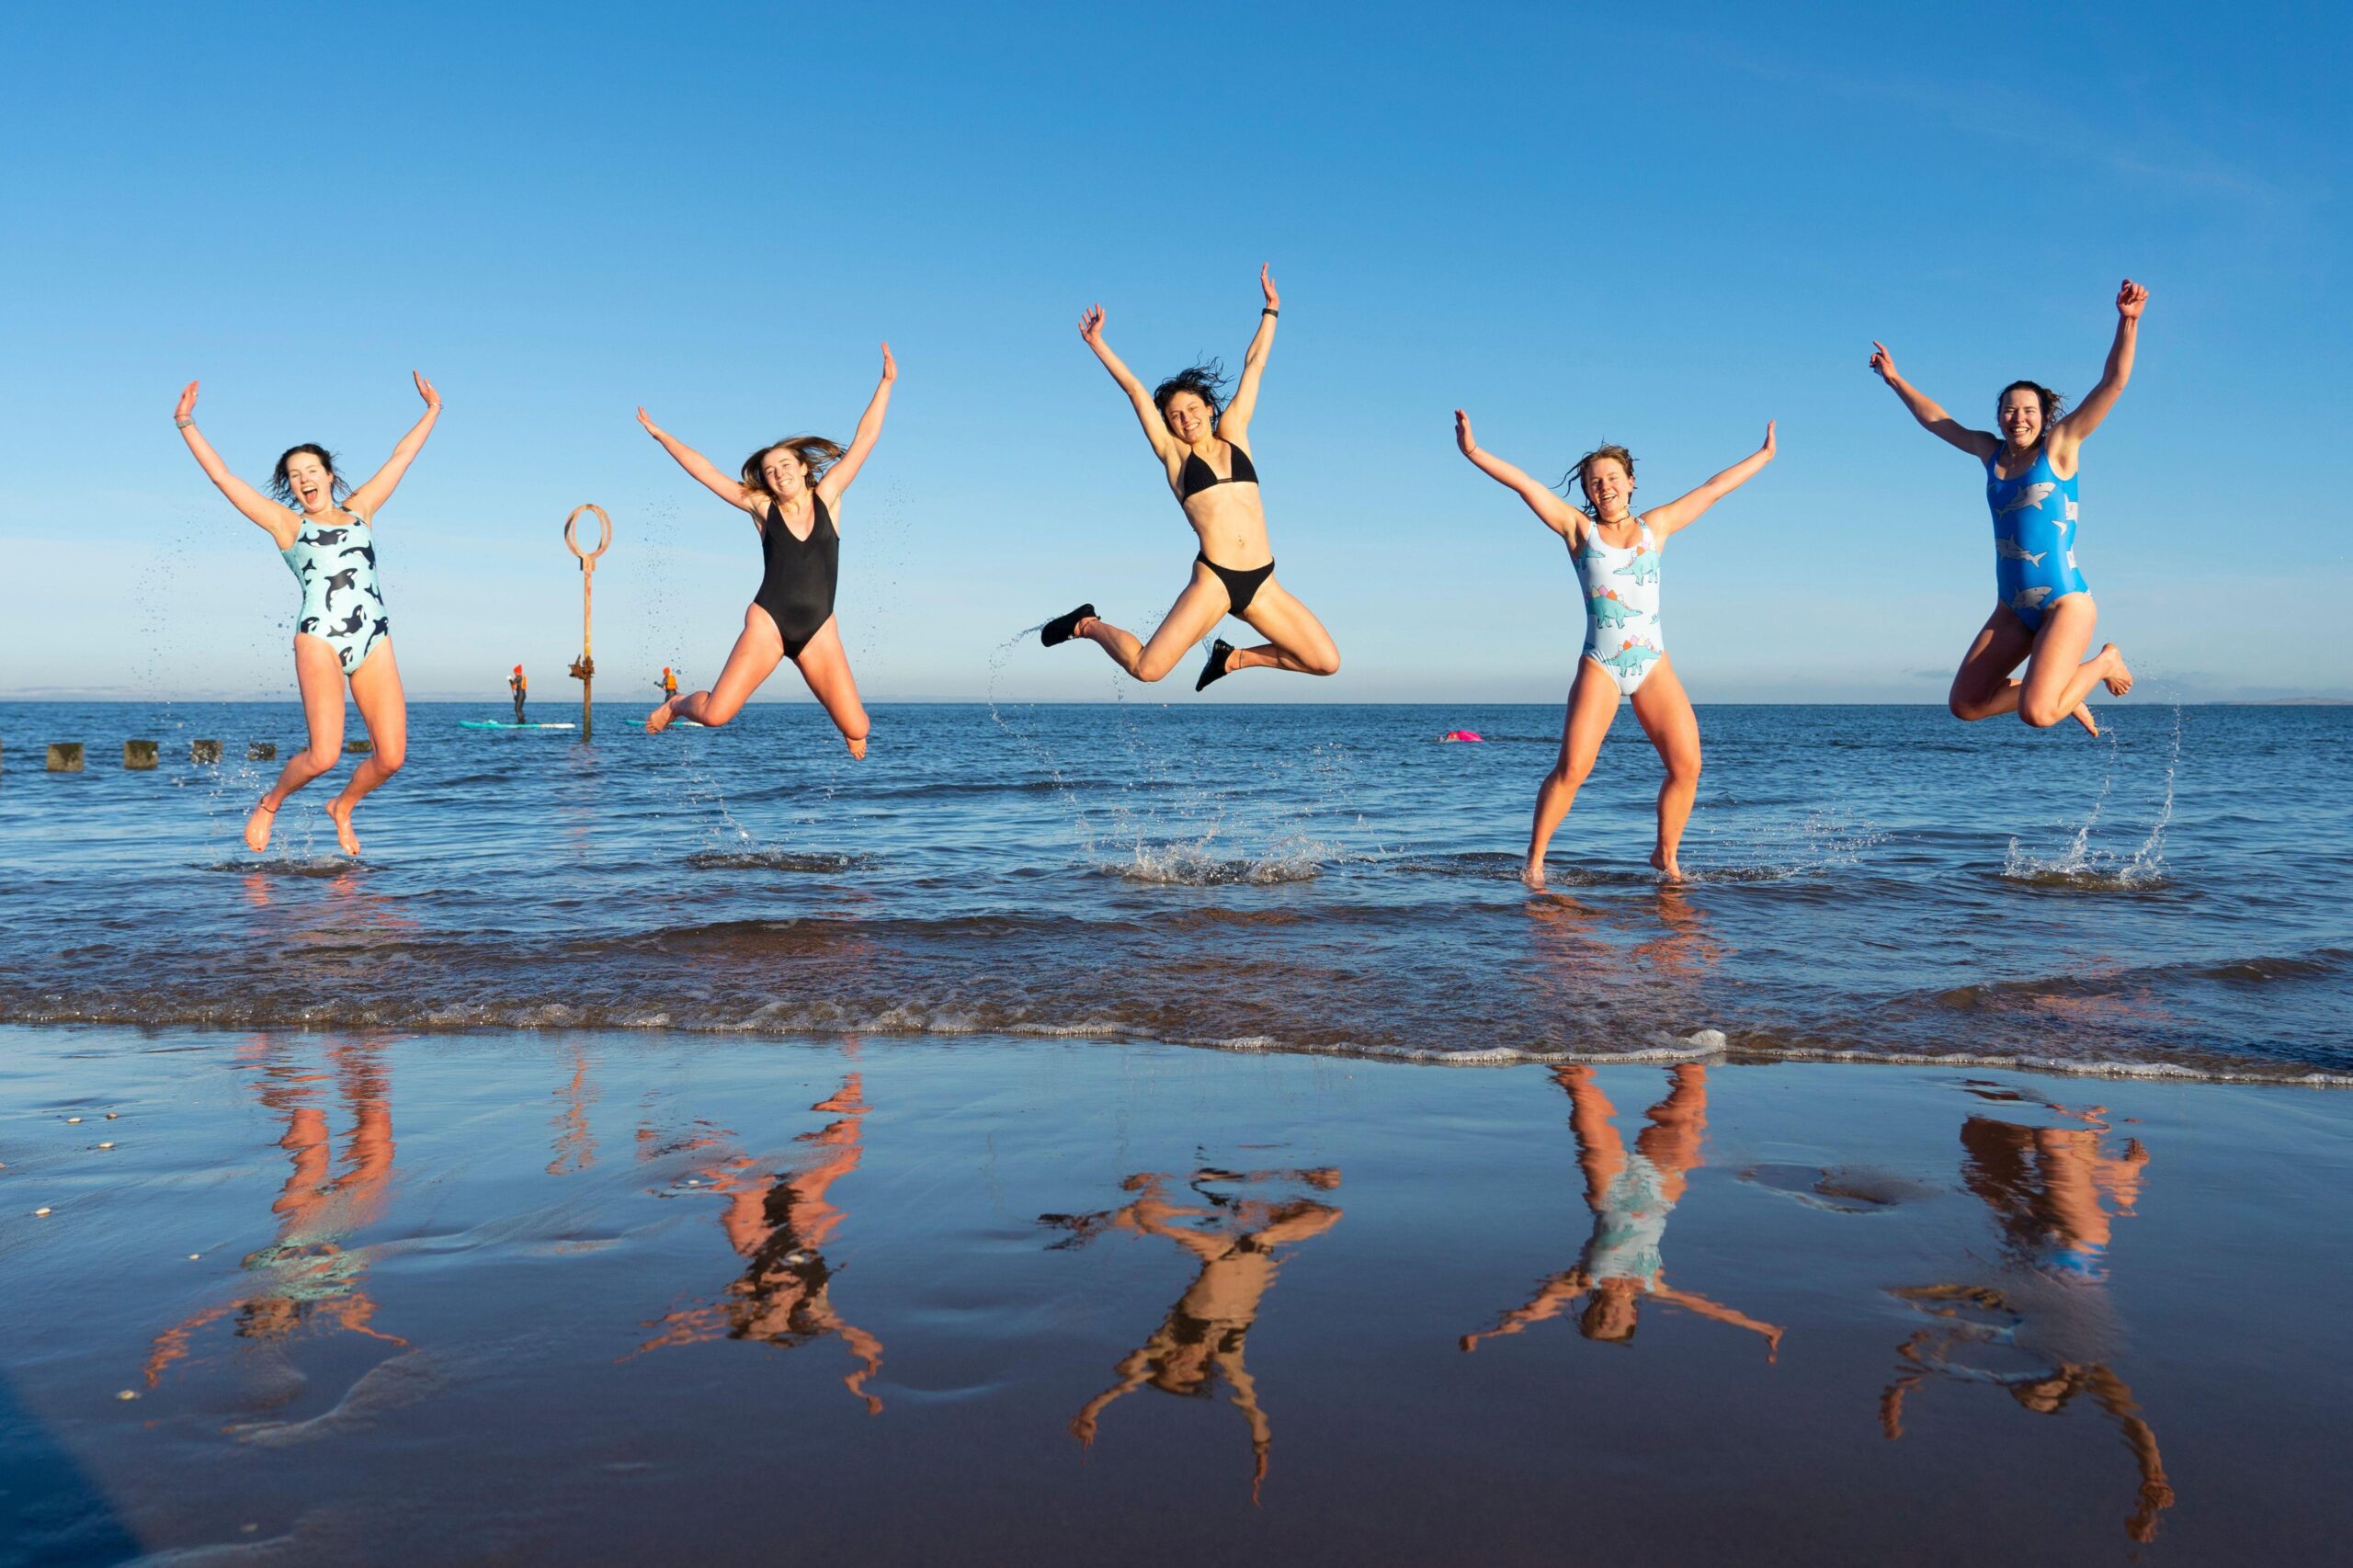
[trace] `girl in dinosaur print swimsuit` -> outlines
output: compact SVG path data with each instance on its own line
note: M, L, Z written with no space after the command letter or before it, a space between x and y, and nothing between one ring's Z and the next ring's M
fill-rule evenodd
M2065 413L2060 394L2030 380L2013 381L1996 401L2000 435L1966 428L1900 375L1886 347L1875 342L1870 363L1923 427L1984 464L1995 541L1997 604L1965 654L1949 693L1949 710L1966 722L2014 711L2029 725L2043 729L2072 717L2096 736L2099 728L2085 699L2095 683L2120 696L2129 691L2134 679L2116 643L2085 660L2097 623L2097 607L2076 562L2080 443L2102 424L2130 381L2147 289L2126 278L2116 295L2118 324L2102 378L2076 410ZM2028 665L2023 680L2012 675L2022 662Z

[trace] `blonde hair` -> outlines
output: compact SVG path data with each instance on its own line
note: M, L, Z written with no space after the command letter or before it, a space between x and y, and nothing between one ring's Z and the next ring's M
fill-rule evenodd
M826 437L802 434L772 443L754 452L744 463L739 474L746 490L774 501L778 499L768 486L763 469L767 458L779 449L790 449L808 471L807 483L813 490L825 471L845 455L846 448Z

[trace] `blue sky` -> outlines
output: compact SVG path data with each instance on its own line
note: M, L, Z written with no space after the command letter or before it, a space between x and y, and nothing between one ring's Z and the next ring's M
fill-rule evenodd
M8 6L0 28L0 695L290 697L291 577L186 456L168 418L178 386L201 376L206 432L249 479L296 440L322 440L363 476L415 417L412 367L436 379L449 411L379 528L386 593L411 694L494 699L517 659L553 694L577 645L578 576L558 531L576 502L603 503L618 536L597 575L598 665L614 687L716 674L759 575L752 529L676 470L631 420L637 403L730 469L754 446L800 429L847 436L889 337L904 371L885 438L844 510L842 630L870 698L1105 699L1117 677L1094 650L1002 646L1083 597L1142 630L1182 587L1194 545L1123 403L1074 333L1081 306L1105 301L1112 343L1149 381L1208 351L1236 360L1256 320L1257 263L1273 262L1286 308L1254 436L1281 576L1333 629L1348 663L1332 681L1252 673L1219 689L1234 700L1558 699L1583 635L1572 570L1556 540L1452 449L1449 411L1469 407L1483 445L1548 477L1602 439L1631 445L1654 500L1737 460L1778 417L1782 459L1677 541L1665 569L1668 645L1697 699L1936 700L1993 595L1989 528L1974 465L1920 433L1863 365L1875 336L1931 394L1982 420L2004 381L2030 374L2078 396L2097 379L2122 275L2154 288L2135 384L2086 454L2081 560L2114 637L2158 699L2353 693L2336 448L2346 337L2347 20L2324 6L2111 8L1417 6Z

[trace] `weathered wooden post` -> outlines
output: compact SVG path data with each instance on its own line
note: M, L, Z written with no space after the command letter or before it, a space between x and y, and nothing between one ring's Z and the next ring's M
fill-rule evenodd
M47 748L47 772L83 772L85 764L83 743L51 743Z
M278 748L275 743L262 742L250 742L247 750L247 761L276 761Z
M222 743L217 739L200 738L190 741L189 761L193 765L217 765L222 758Z
M153 770L157 767L159 744L155 740L130 739L123 742L123 766L126 770Z
M592 696L594 670L592 635L592 602L593 573L597 560L611 543L612 528L608 515L596 504L585 504L574 509L564 524L564 538L568 549L579 559L583 576L583 648L581 655L571 666L569 674L583 682L583 714L580 727L584 742L593 738ZM600 524L600 541L595 551L583 553L574 533L577 519L583 511L595 513Z

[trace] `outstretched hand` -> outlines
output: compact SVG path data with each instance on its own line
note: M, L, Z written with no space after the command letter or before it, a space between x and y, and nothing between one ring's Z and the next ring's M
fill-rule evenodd
M1883 345L1874 340L1873 345L1874 351L1869 362L1869 368L1881 376L1883 381L1893 383L1898 374L1892 354Z
M639 405L636 412L638 421L645 430L658 440L662 438L665 433L661 429L651 418L642 405Z
M2128 320L2138 320L2149 297L2149 290L2128 278L2123 281L2117 295L2116 304L2120 316Z
M1270 276L1269 264L1262 263L1260 279L1265 301L1265 308L1271 311L1279 309L1279 296L1276 286Z
M427 379L419 371L412 371L416 389L429 410L438 412L441 407L441 401L438 392Z
M1766 435L1759 452L1769 461L1777 453L1776 421L1768 420Z
M1102 335L1107 313L1100 304L1097 302L1081 314L1080 328L1082 337L1090 347L1099 350L1102 346Z
M1455 436L1459 449L1466 458L1472 457L1477 449L1471 423L1466 413L1459 407L1455 412Z
M196 406L199 393L199 381L191 381L180 394L176 406L174 417L176 421L191 418Z
M882 361L883 365L881 381L885 384L894 382L897 375L897 365L886 340L881 345Z

